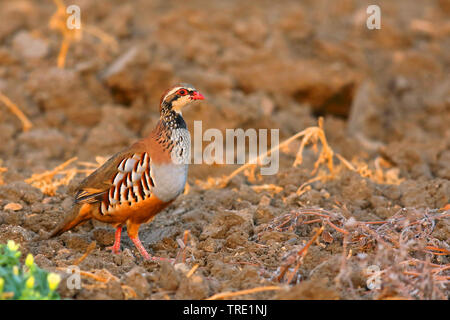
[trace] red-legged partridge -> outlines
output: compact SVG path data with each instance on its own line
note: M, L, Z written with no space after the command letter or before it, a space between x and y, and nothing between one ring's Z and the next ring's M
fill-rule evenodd
M128 148L116 154L94 172L83 180L76 191L73 209L53 232L50 236L56 236L88 220L93 219L114 225L116 229L114 246L110 247L114 253L119 253L122 226L126 224L128 235L146 261L154 258L150 256L141 243L138 236L138 231L141 224L150 222L158 213L169 205L184 189L186 183L190 153L190 135L185 122L181 114L181 109L192 101L205 99L192 85L181 84L168 89L161 98L160 105L160 118L154 130L145 138L138 141Z

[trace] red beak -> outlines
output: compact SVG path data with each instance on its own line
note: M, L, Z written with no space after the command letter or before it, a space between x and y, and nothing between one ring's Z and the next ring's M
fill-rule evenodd
M205 99L203 95L197 91L194 91L192 95L191 96L192 99L195 100L203 100Z

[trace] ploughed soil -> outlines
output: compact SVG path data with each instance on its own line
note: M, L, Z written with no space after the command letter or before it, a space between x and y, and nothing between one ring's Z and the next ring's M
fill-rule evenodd
M234 296L239 299L449 299L450 110L450 0L419 1L377 1L382 13L380 30L366 29L367 8L373 1L177 1L71 1L81 7L82 30L68 31L64 28L66 16L50 1L1 1L0 6L0 91L25 114L33 126L26 128L0 99L0 243L11 239L19 243L24 258L30 251L40 267L62 274L63 280L58 290L63 298L84 299L204 299L220 293L263 287L264 291ZM321 143L304 147L302 163L294 164L301 140L297 139L280 150L279 171L273 175L261 176L259 167L236 174L224 187L214 183L240 165L190 165L187 191L150 223L140 227L140 238L151 255L176 259L175 263L144 261L124 232L120 254L114 255L106 249L115 240L113 227L92 221L49 241L45 238L68 211L73 201L71 190L99 163L151 131L158 119L158 102L163 90L177 82L191 83L207 97L182 112L193 134L193 120L202 120L203 131L209 128L279 129L280 141L316 124L321 116L328 144L334 152L332 172L325 161L315 170L314 164L322 151ZM67 267L77 265L81 272L81 288L70 288ZM57 67L63 36L69 43L64 68ZM56 169L57 174L27 178ZM63 168L56 167L77 156Z

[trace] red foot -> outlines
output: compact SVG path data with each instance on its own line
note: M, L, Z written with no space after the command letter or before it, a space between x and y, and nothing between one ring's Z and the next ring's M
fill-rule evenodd
M121 237L122 227L120 226L116 229L115 236L115 241L113 245L114 246L107 247L107 249L112 251L114 254L118 254L120 251L120 247Z
M154 257L150 256L140 241L138 237L134 238L131 238L130 236L130 238L133 242L138 250L145 260L153 261L157 261L161 262L162 261L166 261L170 263L174 263L175 261L175 259L159 257Z

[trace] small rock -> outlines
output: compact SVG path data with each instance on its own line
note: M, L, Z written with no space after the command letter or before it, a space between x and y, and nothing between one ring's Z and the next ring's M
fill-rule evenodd
M44 40L37 38L33 36L28 32L24 31L21 31L15 35L12 41L14 50L23 58L28 59L39 59L45 57L48 53L48 44Z
M24 207L21 204L17 203L8 203L4 208L4 210L8 210L17 211L22 209Z

